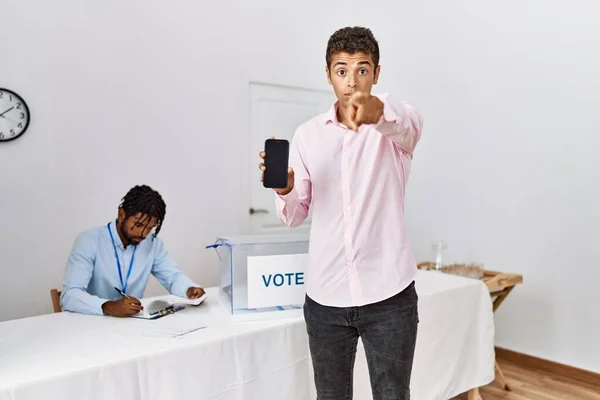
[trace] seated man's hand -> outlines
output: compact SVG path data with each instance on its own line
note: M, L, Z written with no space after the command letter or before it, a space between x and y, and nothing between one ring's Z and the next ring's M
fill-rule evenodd
M108 315L116 317L128 317L136 314L143 310L141 303L138 299L132 297L126 298L124 297L120 299L115 301L108 301L102 305L102 309L105 315Z
M204 295L205 293L204 289L197 287L192 287L188 288L186 293L188 298L191 299L197 299Z

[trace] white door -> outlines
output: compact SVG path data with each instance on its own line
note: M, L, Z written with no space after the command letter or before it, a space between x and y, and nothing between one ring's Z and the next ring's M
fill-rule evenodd
M266 189L258 179L260 173L257 166L260 161L258 154L264 147L265 140L270 137L285 138L291 142L294 132L299 125L316 116L326 112L333 105L335 98L332 91L317 90L251 82L250 87L250 143L252 150L257 149L252 153L257 155L250 160L250 171L256 171L255 179L250 179L250 203L248 209L249 224L251 232L287 232L292 231L280 223L276 216L275 205L275 195L272 189ZM303 231L309 230L310 222L310 214L303 225L297 229Z

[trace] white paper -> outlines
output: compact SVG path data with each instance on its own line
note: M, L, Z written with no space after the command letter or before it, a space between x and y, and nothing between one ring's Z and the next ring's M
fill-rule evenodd
M195 318L186 317L179 314L174 314L173 316L165 317L155 321L150 321L142 333L145 336L155 337L178 338L207 327L207 325L199 321Z
M247 260L248 292L248 308L258 308L284 306L303 304L305 292L304 279L304 273L308 259L308 254L295 254L260 256L249 256Z
M157 316L152 314L157 310L172 306L176 309L178 306L192 305L196 306L201 304L206 299L207 295L205 294L197 299L190 299L172 295L165 295L146 298L140 300L143 307L142 311L132 317L150 319Z

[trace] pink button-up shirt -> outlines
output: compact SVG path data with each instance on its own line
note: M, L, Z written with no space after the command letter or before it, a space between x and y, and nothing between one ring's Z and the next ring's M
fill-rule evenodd
M301 125L294 134L290 149L290 165L295 171L295 187L288 195L276 197L277 214L281 222L291 227L299 226L306 218L310 208L312 212L308 265L304 275L307 295L320 304L340 307L359 306L384 300L400 292L412 282L416 274L416 264L405 227L404 200L413 152L421 134L422 118L416 109L409 104L395 100L389 95L378 96L384 103L384 114L377 125L362 125L356 133L338 122L336 115L337 102L329 111Z

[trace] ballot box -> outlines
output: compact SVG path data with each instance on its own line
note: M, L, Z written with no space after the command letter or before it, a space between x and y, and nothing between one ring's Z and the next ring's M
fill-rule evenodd
M205 247L215 251L219 264L220 273L219 298L235 320L250 320L301 316L305 293L304 285L305 281L304 273L308 258L308 234L255 234L253 235L238 235L218 237L215 242Z

